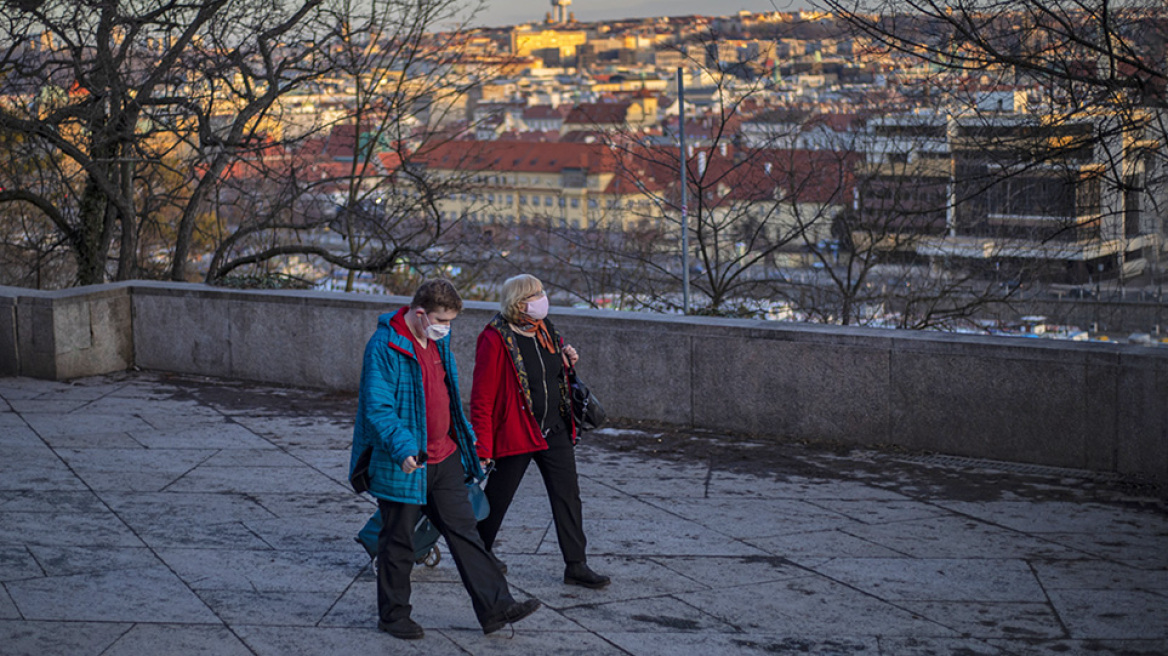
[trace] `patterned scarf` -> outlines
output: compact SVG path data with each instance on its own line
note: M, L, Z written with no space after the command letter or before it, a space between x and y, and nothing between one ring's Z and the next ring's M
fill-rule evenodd
M534 320L525 314L521 314L519 319L513 324L525 332L530 332L534 330L536 338L539 344L550 353L556 353L555 345L545 324L544 320Z
M496 314L487 325L500 334L514 364L518 380L529 409L532 406L529 377L516 341L516 334L507 320L500 314ZM566 375L559 378L559 405L561 415L568 424L572 426L572 419L570 403L570 389ZM554 334L553 344L562 342L553 324L549 330L545 325L544 330Z

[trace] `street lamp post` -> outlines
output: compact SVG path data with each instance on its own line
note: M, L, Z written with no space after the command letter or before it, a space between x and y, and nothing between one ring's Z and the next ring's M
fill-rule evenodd
M685 105L683 68L679 66L677 70L677 77L679 112L679 145L680 195L682 285L683 295L683 313L688 315L690 307L688 223L687 210L687 164L685 134Z

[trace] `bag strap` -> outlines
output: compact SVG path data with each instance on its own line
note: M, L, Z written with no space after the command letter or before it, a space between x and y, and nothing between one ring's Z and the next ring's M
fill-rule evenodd
M574 366L570 362L566 355L564 348L565 346L563 338L557 332L556 336L559 345L559 349L565 369L565 373L569 375L575 375Z

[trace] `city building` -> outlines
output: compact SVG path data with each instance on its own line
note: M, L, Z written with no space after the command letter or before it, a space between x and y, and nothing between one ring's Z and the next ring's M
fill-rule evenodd
M949 267L989 272L1004 279L1027 278L1075 283L1136 276L1156 262L1164 240L1164 226L1149 210L1164 207L1166 199L1154 152L1164 148L1142 128L1154 115L1121 116L1099 113L1056 122L1042 116L994 111L946 115L925 113L872 118L857 139L865 160L858 168L852 239L859 248L875 248L909 260L931 260Z
M463 181L463 190L437 201L438 209L448 221L463 218L479 224L546 226L556 228L613 228L624 230L653 223L661 214L652 201L652 193L660 189L656 181L637 176L636 163L605 145L594 143L555 143L493 141L489 142L450 142L420 156L414 162L439 179Z

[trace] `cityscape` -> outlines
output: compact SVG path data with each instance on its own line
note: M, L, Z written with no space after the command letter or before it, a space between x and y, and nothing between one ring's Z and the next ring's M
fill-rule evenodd
M11 47L1 62L0 148L9 151L0 186L2 284L46 288L137 278L196 280L217 284L400 293L425 275L449 275L474 297L491 298L498 280L522 270L546 280L557 304L951 331L1161 341L1168 192L1165 108L1168 65L1168 10L1129 5L1102 25L1090 11L1059 3L1026 3L970 32L975 16L868 13L842 0L798 10L580 21L585 1L552 0L526 23L481 28L482 16L446 0L427 0L416 13L378 2L348 14L290 19L269 34L228 13L179 34L168 20L145 26L109 8L113 29L74 25L66 3L21 23L21 10L9 6Z

